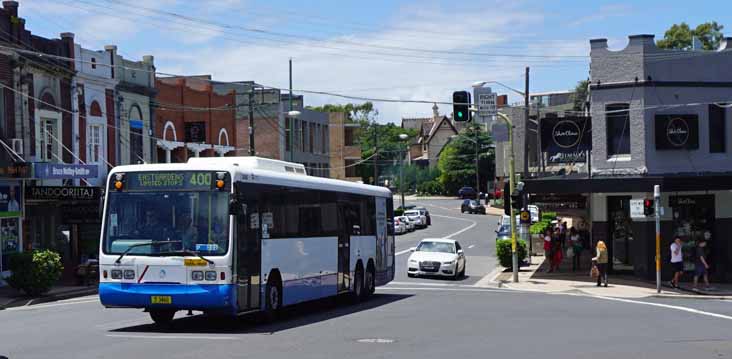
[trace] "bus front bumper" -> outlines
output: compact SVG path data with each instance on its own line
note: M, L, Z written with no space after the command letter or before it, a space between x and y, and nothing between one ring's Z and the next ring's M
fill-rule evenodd
M235 286L231 284L188 285L180 284L144 284L122 283L99 283L99 295L101 303L106 307L141 308L152 309L217 310L236 311L236 295ZM153 304L153 301L160 302L161 297L163 302L170 302L165 304Z

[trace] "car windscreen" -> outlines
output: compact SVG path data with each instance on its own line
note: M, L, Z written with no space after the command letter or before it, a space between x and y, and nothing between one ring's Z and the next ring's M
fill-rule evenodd
M419 245L415 251L429 252L450 253L455 253L455 247L452 243L442 242L423 241Z

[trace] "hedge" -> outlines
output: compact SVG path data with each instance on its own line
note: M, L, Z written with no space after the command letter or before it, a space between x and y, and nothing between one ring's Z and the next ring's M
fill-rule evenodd
M499 260L500 265L507 268L512 268L512 244L510 239L504 239L496 241L496 250L497 256ZM525 241L521 240L517 240L517 248L519 266L526 258L527 256L527 246Z
M9 268L12 273L7 279L7 283L12 287L18 290L22 290L29 295L36 296L48 292L51 288L61 276L63 268L60 255L54 251L48 250L37 250L30 252L15 253L9 257Z

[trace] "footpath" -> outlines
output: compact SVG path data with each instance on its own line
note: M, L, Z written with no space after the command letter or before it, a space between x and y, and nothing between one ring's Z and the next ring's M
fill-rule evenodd
M99 292L97 284L89 286L55 286L46 294L36 297L28 296L8 286L0 287L0 310L13 307L34 305L43 303L96 294Z
M692 291L692 284L688 282L682 282L679 289L670 287L668 282L663 282L661 293L657 293L656 283L639 279L631 276L609 276L608 287L596 287L596 279L590 277L590 264L586 261L582 263L582 267L576 271L572 271L571 260L565 258L559 270L548 274L549 265L545 261L543 256L532 256L531 265L520 268L518 284L513 282L513 273L509 270L500 271L491 280L500 287L519 290L563 294L580 294L584 295L613 297L630 299L652 297L675 298L712 299L732 300L732 284L712 284L713 289L709 290ZM585 256L589 257L589 253L584 253Z

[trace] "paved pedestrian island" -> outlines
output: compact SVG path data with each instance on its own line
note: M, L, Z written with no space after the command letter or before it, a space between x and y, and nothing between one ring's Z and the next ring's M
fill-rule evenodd
M632 276L617 276L609 275L609 287L598 287L594 278L590 277L589 264L585 264L580 270L572 271L571 264L567 265L566 260L558 272L547 272L548 266L543 256L533 256L531 265L527 267L522 267L519 273L519 282L514 284L512 272L508 270L496 273L490 282L497 283L500 287L519 290L561 294L575 294L624 298L635 298L658 297L708 299L732 299L732 286L724 284L718 285L714 290L695 292L690 290L691 285L682 283L682 289L671 288L665 282L659 295L657 291L655 282L644 281ZM490 283L485 280L481 283Z

